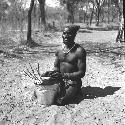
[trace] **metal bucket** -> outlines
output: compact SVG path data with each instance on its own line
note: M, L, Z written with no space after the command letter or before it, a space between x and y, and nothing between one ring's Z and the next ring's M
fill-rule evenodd
M36 94L38 104L45 105L50 105L54 104L54 101L56 96L59 91L59 85L58 84L48 85L48 82L47 85L37 85L35 91L35 96Z

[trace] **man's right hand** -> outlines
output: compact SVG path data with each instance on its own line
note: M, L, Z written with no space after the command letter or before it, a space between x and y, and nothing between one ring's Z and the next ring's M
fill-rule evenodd
M41 74L41 77L52 77L59 73L58 71L46 71L45 73Z
M61 73L57 71L48 71L44 73L40 76L43 77L50 77L51 79L62 80L63 78Z
M55 71L46 71L45 73L41 74L41 77L50 77L53 73Z
M62 79L63 78L61 73L56 71L51 74L51 78L58 79Z

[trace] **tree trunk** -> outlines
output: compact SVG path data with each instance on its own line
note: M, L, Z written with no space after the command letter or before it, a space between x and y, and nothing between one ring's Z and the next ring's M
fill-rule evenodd
M84 12L84 24L86 21L86 12Z
M103 13L101 21L104 22L105 22L104 17L104 13Z
M90 26L91 26L93 18L93 12L91 13L90 22Z
M94 4L93 7L90 19L90 26L91 26L93 18L94 10Z
M96 26L99 26L100 18L100 7L97 7L97 21L96 19L97 23L96 21Z
M74 21L74 13L72 12L70 12L70 23L72 23L73 25Z
M120 22L120 18L122 14L122 11L123 7L121 10L120 5L121 0L112 0L112 1L115 5L115 6L118 10L118 18Z
M108 0L108 25L110 21L110 15L109 11L111 11L109 9L110 5L110 1Z
M27 46L31 47L40 46L38 44L33 41L31 36L32 30L32 21L31 16L34 5L34 0L31 0L30 7L28 13L28 25L27 38L27 44L26 42Z
M70 23L74 23L74 17L71 12L69 12L67 22Z
M67 23L70 23L71 22L71 18L70 14L68 14Z
M70 23L74 23L74 10L73 5L72 5L69 3L67 3L68 16L67 22Z
M45 12L45 0L38 0L40 5L39 8L40 6L40 16L41 28L43 28L43 30L46 30L46 25Z
M114 18L112 18L112 22L114 22Z
M79 22L82 23L82 18L83 20L82 14L83 14L80 10L79 15Z
M27 38L27 42L29 42L32 38L31 39L31 35L32 21L31 16L34 5L34 0L31 0L30 7L28 11L28 27Z
M100 20L101 7L102 5L101 4L101 0L96 0L97 7L96 10L96 19L97 23L96 21L96 26L99 26ZM103 0L103 2L104 2L104 1Z

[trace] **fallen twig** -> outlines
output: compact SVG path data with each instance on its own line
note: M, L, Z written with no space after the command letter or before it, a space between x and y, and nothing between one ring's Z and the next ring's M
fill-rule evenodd
M37 70L39 77L40 75L39 62L38 64Z
M37 77L30 63L29 64L31 69L34 76L37 80L42 81L38 78Z
M26 68L26 71L24 71L27 76L32 79L37 80L41 83L42 83L42 80L40 76L39 66L39 62L38 64L38 68L37 71L38 75L35 74L35 71L32 67L30 63L29 64L29 65L31 69L32 72L28 71L30 70Z
M31 76L36 80L37 80L35 76L34 78L34 76L27 68L27 70L30 75Z
M29 75L25 70L24 73L32 79L35 79Z
M40 67L38 62L37 72L40 79L41 81L42 79L40 73Z

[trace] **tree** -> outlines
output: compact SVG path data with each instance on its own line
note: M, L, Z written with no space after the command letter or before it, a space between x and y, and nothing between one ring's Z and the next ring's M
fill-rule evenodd
M92 3L92 8L90 8L91 10L90 23L91 26L93 18L94 12L94 5Z
M83 12L79 15L81 16L81 14L84 15L84 23L85 23L87 19L87 25L90 18L90 20L89 24L91 25L94 14L95 7L93 3L93 1L89 0L84 0L80 2L79 3L79 13L81 11Z
M123 12L123 0L112 0L110 1L114 4L118 11L119 15L118 17L120 21L120 18Z
M68 17L67 22L70 23L74 23L74 15L77 8L77 6L80 1L83 1L81 0L60 0L60 3L62 6L66 6L66 8L68 12Z
M98 26L100 21L101 9L102 11L105 1L106 0L90 0L90 1L93 5L95 9L96 21L96 26Z
M31 16L34 5L34 0L31 0L30 7L28 11L28 25L27 38L27 45L30 46L34 46L35 44L36 43L32 40L31 36L31 34L32 28L31 30L32 26L32 21Z
M0 2L0 22L5 15L6 15L6 11L9 9L9 5L8 1L2 0Z
M27 45L31 47L35 46L39 45L37 44L33 41L31 37L32 25L32 21L31 16L34 6L34 0L31 0L30 7L28 11L28 25L27 38ZM44 30L46 26L44 25L46 25L45 14L45 0L38 0L39 4L40 4L40 8L41 16L40 15L41 19L41 25L43 25L44 29L42 30Z
M100 18L101 10L103 7L105 0L94 0L94 2L96 10L96 19L97 23L96 21L96 26L98 26L100 21Z
M108 23L110 23L110 22L111 17L113 21L113 17L114 18L120 19L120 17L122 14L122 10L123 6L122 8L123 4L122 1L124 0L105 0L103 6L103 8L101 10L101 15L104 15L105 13L106 17L107 19L108 17Z
M39 1L40 13L40 18L41 20L40 21L44 31L46 29L46 25L45 12L45 0L37 0Z
M23 25L25 18L26 20L27 15L26 17L25 11L23 7L23 0L18 0L20 1L14 0L4 0L0 1L0 16L2 26L1 24L2 29L6 28L5 29L6 34L7 33L9 28L10 31L10 29L14 29L15 31L15 28L20 28L20 31L22 31L24 26L24 23ZM3 29L2 31L4 31Z

